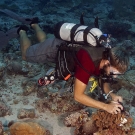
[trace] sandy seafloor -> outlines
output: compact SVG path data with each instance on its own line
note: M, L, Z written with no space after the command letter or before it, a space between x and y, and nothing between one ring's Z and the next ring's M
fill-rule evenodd
M18 96L18 93L21 93L23 91L21 87L20 88L21 82L22 79L23 81L24 77L17 75L17 76L5 79L9 87L1 90L0 92L1 98L5 100L8 106L10 106L12 110L12 114L4 117L0 117L0 121L2 121L4 123L8 122L12 120L15 121L21 121L21 119L19 120L17 117L18 110L21 108L30 109L34 108L34 103L37 98L36 97L36 93L34 93L28 96ZM59 116L53 113L50 113L50 111L46 111L45 113L38 113L38 111L36 111L37 118L34 119L36 120L43 121L44 125L44 127L50 131L53 135L73 135L74 128L66 127L63 122L63 120L61 120ZM26 100L24 99L28 99L29 101L28 105L23 105L22 100ZM14 104L13 100L17 100L20 101L16 104ZM28 118L24 119L22 120L28 120Z
M35 100L38 99L36 95L37 94L36 92L32 92L30 95L24 96L22 94L23 90L24 91L21 86L22 81L28 78L21 75L8 75L8 76L5 83L7 84L7 87L2 89L2 87L0 93L1 99L2 99L7 102L5 103L12 109L12 113L3 117L0 117L0 121L1 121L4 123L11 121L11 120L16 121L24 121L29 119L27 118L23 119L19 119L17 118L18 110L22 108L29 109L35 108ZM34 120L42 122L45 128L50 131L53 135L74 135L74 132L75 128L71 127L66 127L64 124L64 117L61 116L63 115L54 114L56 113L51 113L50 111L46 110L45 113L39 113L36 109L36 116L34 119ZM128 93L128 91L122 89L119 91L119 95L121 95L127 100L132 100L134 94ZM133 119L135 119L135 107L131 106L131 104L128 104L124 106L130 109L129 110L129 111L132 116ZM24 106L23 101L28 100L29 102L26 106L25 104ZM95 111L94 108L93 111Z

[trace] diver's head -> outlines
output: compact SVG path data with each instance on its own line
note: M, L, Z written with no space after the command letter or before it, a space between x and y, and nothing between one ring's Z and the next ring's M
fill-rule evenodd
M124 49L126 48L120 47L115 47L113 48L106 48L104 52L103 51L103 55L100 65L100 69L104 69L104 70L108 75L112 72L114 74L121 74L125 72L128 68L129 62L129 56L126 50Z
M120 73L124 73L128 68L129 64L129 55L127 51L124 47L115 47L111 49L110 50L109 55L110 59L110 63L113 67L117 67L116 68Z

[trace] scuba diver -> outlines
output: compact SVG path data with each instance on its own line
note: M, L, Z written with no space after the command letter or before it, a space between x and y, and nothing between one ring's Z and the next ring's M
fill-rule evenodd
M30 28L34 29L39 43L34 45L32 45L30 40L27 35L28 27L24 25L19 26L16 30L20 38L21 51L22 55L22 59L30 62L39 63L44 63L50 61L56 63L56 68L50 72L51 73L46 76L38 80L40 85L46 85L51 83L58 79L67 80L72 76L74 76L74 91L73 89L74 98L76 101L86 106L98 109L104 110L112 114L116 114L122 111L124 107L119 103L123 101L122 97L117 95L111 91L110 86L108 82L108 78L113 75L122 74L127 70L129 63L129 59L127 53L119 47L110 48L108 44L108 35L103 34L99 28L95 27L88 27L84 25L80 24L77 25L72 23L67 23L61 22L56 25L54 32L55 37L46 39L46 35L44 31L40 27L38 23L38 18L27 19L25 18L23 19L29 24ZM95 76L99 78L99 84L103 89L105 94L111 96L113 102L109 103L105 103L104 101L99 101L92 98L85 94L85 92L90 76ZM107 47L102 46L103 43Z
M100 70L102 69L108 75L111 73L118 73L116 74L124 73L128 67L128 59L126 54L121 49L117 47L110 49L109 48L106 52L102 47L96 48L98 47L91 47L91 58L90 56L86 50L82 48L76 53L76 56L80 64L89 72L86 72L78 63L78 62L75 62L74 75L75 79L74 86L74 99L79 102L87 106L100 109L106 110L107 112L116 114L116 113L121 111L123 108L121 104L118 102L122 102L122 97L118 96L113 93L109 93L112 98L112 100L117 102L117 103L113 103L107 104L100 101L95 100L85 94L85 90L89 79L90 78L90 74L92 75L96 75L96 76L100 75ZM23 60L25 60L31 62L37 62L42 63L46 62L46 60L53 62L55 62L55 60L57 53L57 49L58 51L57 45L66 44L64 41L57 38L50 38L45 40L46 35L43 32L37 23L32 23L31 26L36 32L38 38L40 42L40 43L35 45L31 45L30 41L27 36L26 30L22 28L19 32L18 32L20 36L20 40L22 55ZM108 94L110 90L109 84L108 83L104 83L104 90L106 94ZM92 52L96 53L99 56L92 56ZM109 55L105 59L103 55L104 52L104 55ZM60 73L57 72L57 75L54 76L57 78L56 76L59 76ZM97 61L96 59L95 61L93 57L97 57ZM99 59L100 61L101 62L97 63L96 63ZM49 80L54 81L54 80L50 78Z

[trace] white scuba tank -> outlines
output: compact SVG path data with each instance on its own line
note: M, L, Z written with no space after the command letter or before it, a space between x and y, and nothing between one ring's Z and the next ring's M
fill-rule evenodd
M75 28L75 30L74 27L77 25L73 23L58 23L55 28L54 36L55 34L56 38L59 38L66 41L71 41L71 35L72 31L74 28L74 37L73 35L74 42L84 42L84 33L85 29L89 28L87 27L89 26L79 25ZM85 40L87 40L87 43L93 46L96 46L97 44L95 37L98 39L99 39L99 38L102 34L101 30L100 30L97 28L90 28L89 31L87 31L86 39Z

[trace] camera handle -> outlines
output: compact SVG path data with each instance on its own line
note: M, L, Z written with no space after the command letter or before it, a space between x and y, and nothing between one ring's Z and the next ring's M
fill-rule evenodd
M106 102L108 98L108 97L110 94L111 92L112 94L113 90L110 91L106 94L104 90L104 83L108 82L109 81L106 81L103 79L102 78L101 76L101 82L99 82L99 84L100 86L98 90L100 91L98 92L99 94L98 98L99 97L98 99L101 101ZM109 82L109 83L110 83L111 82Z
M106 100L107 100L107 99L111 92L112 94L113 90L112 90L106 94L104 93L103 95Z

